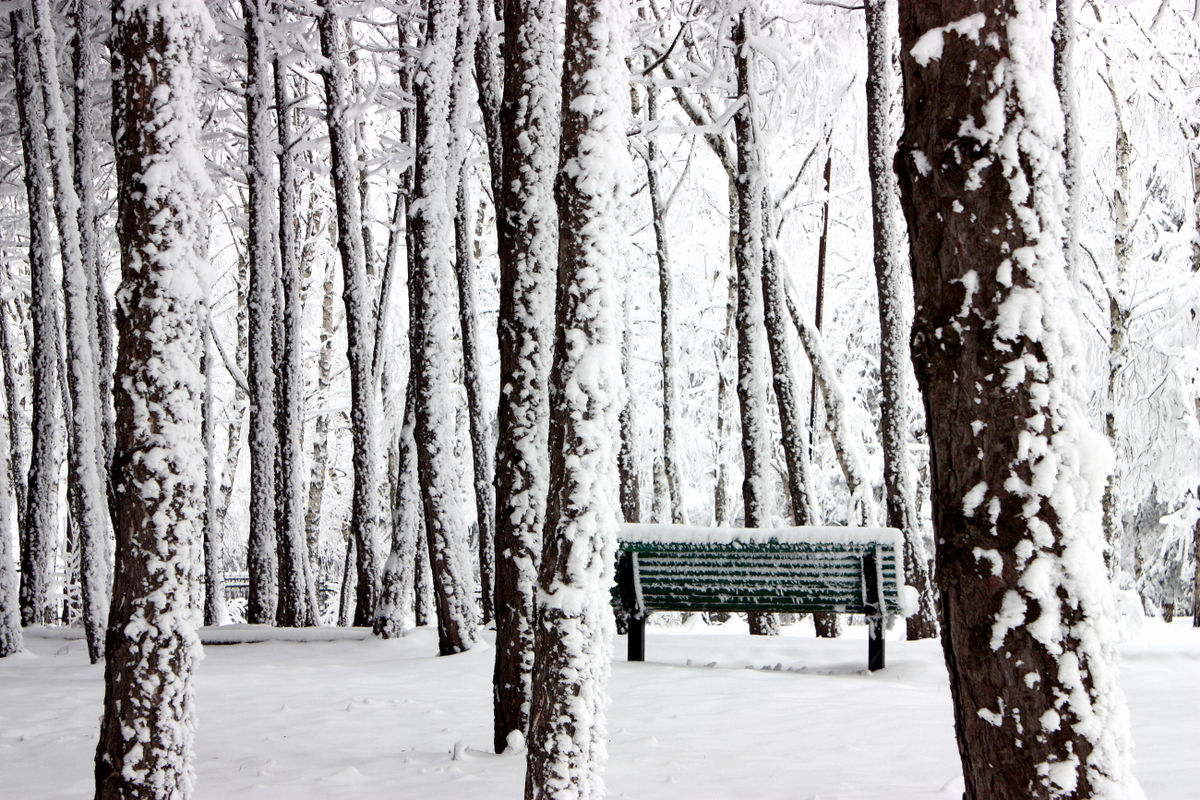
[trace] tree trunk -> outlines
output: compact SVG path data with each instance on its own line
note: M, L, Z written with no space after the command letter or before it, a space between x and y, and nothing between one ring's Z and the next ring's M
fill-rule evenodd
M0 468L0 659L23 649L23 638L21 629L17 578L14 569L12 526L10 515L11 501L8 489L8 472ZM0 426L0 464L13 457L8 448L8 431Z
M459 468L455 458L455 411L447 405L454 393L454 365L453 338L455 321L453 283L454 228L452 210L459 176L457 139L465 99L455 89L457 66L474 45L474 31L469 21L459 30L459 3L455 0L430 0L421 80L416 81L416 125L417 147L414 200L408 217L415 249L410 280L410 368L415 371L415 438L439 629L439 652L443 655L466 651L477 641L473 581L467 547L468 524L459 489Z
M271 72L266 30L267 0L242 0L246 39L246 102L247 124L248 242L249 280L248 303L248 381L250 385L249 445L250 463L250 486L248 550L249 594L246 615L248 624L275 624L279 592L276 544L276 371L274 337L278 302L278 251L275 242L277 219L273 202L277 190L271 163L273 148L270 126Z
M718 377L716 451L716 477L714 495L714 517L716 525L724 527L734 525L734 493L732 489L729 466L733 460L727 449L733 426L734 381L730 380L726 366L736 347L737 337L737 322L738 276L736 258L738 235L738 189L735 180L730 176L728 189L729 209L729 254L728 289L725 326L717 359Z
M107 626L104 712L95 765L97 799L190 797L194 780L192 745L194 726L192 668L198 654L197 566L202 532L204 456L201 437L200 327L208 267L201 257L200 191L208 182L201 169L192 54L200 53L207 20L199 5L129 3L115 9L114 105L118 188L118 234L122 259L122 286L116 320L120 341L114 403L117 415L113 473L116 502L117 561L112 610Z
M479 544L480 587L482 602L482 621L486 624L494 618L493 595L495 500L493 458L495 450L489 436L483 395L481 358L479 350L478 316L476 311L475 264L472 258L472 234L470 226L466 178L465 174L458 183L456 212L454 222L456 247L455 270L457 278L459 317L464 366L464 381L467 394Z
M308 484L308 497L305 519L306 538L310 563L319 564L319 547L322 503L326 476L326 466L328 447L328 411L318 415L315 422L310 461L310 476ZM323 403L328 395L331 376L334 333L334 265L331 259L328 264L323 286L322 321L316 397Z
M552 0L506 0L504 14L504 91L500 122L503 156L502 191L496 201L500 270L498 332L500 375L496 469L496 656L494 676L494 748L503 752L510 732L527 733L533 651L533 596L540 556L547 487L548 385L553 343L551 330L557 250L557 219L552 190L558 167L559 106L560 90L555 46L561 17Z
M22 405L18 388L17 377L21 368L17 353L25 350L26 346L12 329L6 304L0 306L0 357L3 363L3 384L6 400L5 408L8 424L8 454L7 458L8 480L14 491L17 529L21 537L26 530L25 515L28 484L27 479L28 469L25 462L26 447L22 422ZM19 328L20 297L14 301L14 315L18 316L17 324ZM6 274L5 279L12 278Z
M620 437L620 448L618 456L619 494L623 521L627 523L639 523L643 521L640 475L637 463L638 447L636 423L636 394L633 390L631 375L633 339L630 311L632 303L631 290L627 281L627 289L623 304L624 328L621 351L622 370L626 389L626 400L619 415Z
M1091 462L1097 435L1089 429L1076 395L1074 294L1066 275L1063 249L1061 120L1050 72L1053 4L989 4L985 15L973 1L900 4L906 128L897 161L911 244L916 308L913 349L929 427L934 524L943 644L949 675L967 799L1141 798L1131 771L1127 715L1115 672L1115 644L1110 632L1111 601L1102 563L1101 495L1104 482Z
M54 616L49 601L49 557L58 533L57 479L59 467L54 453L58 411L58 368L59 332L54 305L57 286L53 269L50 196L49 155L45 134L41 93L37 91L37 57L27 11L13 11L10 16L13 44L15 85L24 160L30 237L29 254L31 289L31 318L33 335L31 348L32 438L25 521L27 527L21 534L21 575L19 591L22 626L50 622Z
M354 482L351 516L351 534L355 538L357 582L354 625L371 625L379 593L377 537L381 505L377 458L378 434L378 400L373 373L373 333L369 287L362 233L362 215L356 187L358 177L352 125L347 116L351 95L343 38L334 0L322 0L319 22L322 54L328 63L323 71L332 162L332 176L337 208L338 248L342 260L349 365L350 371Z
M606 683L610 669L613 618L609 596L619 521L616 466L619 399L624 387L618 361L620 300L615 288L621 278L619 209L625 175L628 76L623 42L625 4L619 0L575 0L567 5L560 182L557 188L560 255L550 445L550 480L543 554L538 577L536 644L525 800L571 797L586 800L604 797Z
M734 59L740 104L734 118L737 151L738 239L735 253L738 283L737 329L738 333L738 373L737 392L741 416L744 471L743 488L745 527L758 528L769 526L770 484L770 449L768 443L767 387L763 379L767 372L767 358L764 325L763 285L764 225L762 202L764 182L759 159L755 114L756 86L753 74L752 54L746 42L758 33L758 18L756 9L745 8L734 25ZM764 635L778 633L778 624L773 615L753 613L748 615L751 634Z
M1079 136L1080 121L1073 73L1075 69L1074 44L1077 30L1075 10L1076 0L1056 0L1056 15L1052 38L1054 49L1054 77L1057 94L1064 115L1064 182L1067 193L1067 204L1064 218L1065 238L1065 253L1069 277L1076 279L1080 265L1080 214L1082 191L1080 159L1081 147Z
M415 608L418 544L426 535L417 470L417 456L414 435L415 394L416 388L410 375L396 467L399 473L395 484L396 490L392 506L393 517L391 550L384 567L381 596L373 626L375 634L385 639L401 636L416 624Z
M301 282L296 235L298 220L295 195L297 187L292 144L293 136L290 117L291 98L284 65L277 51L272 59L279 148L279 242L281 294L278 300L277 324L281 334L275 340L276 472L275 501L275 527L279 574L279 590L275 624L287 627L312 626L319 622L312 571L305 542L302 434L303 430L301 388L303 382L301 325L303 312L300 295Z
M871 184L874 258L881 335L880 340L880 434L883 456L888 526L903 531L905 582L918 591L918 608L905 621L909 641L937 637L936 609L930 582L906 433L908 414L906 362L911 359L908 343L909 327L905 318L901 292L905 291L901 253L902 242L897 227L899 215L899 195L892 169L894 148L889 109L892 97L892 31L886 0L867 0L865 6L868 58L866 85L868 165Z
M208 626L223 625L229 622L225 601L223 576L221 562L222 539L217 519L218 488L217 484L218 476L215 453L216 436L215 395L213 383L214 357L211 328L206 323L203 327L203 348L202 371L204 377L203 416L203 439L205 451L204 516L203 536L204 591L203 623Z

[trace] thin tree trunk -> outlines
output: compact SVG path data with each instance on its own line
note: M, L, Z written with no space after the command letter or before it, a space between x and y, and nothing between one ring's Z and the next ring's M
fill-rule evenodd
M455 77L461 62L474 47L473 14L464 14L460 31L458 0L431 0L428 6L425 55L422 61L422 78L416 82L416 126L417 148L414 195L409 220L414 248L410 281L410 368L415 371L415 436L438 622L440 654L463 652L476 644L474 589L467 551L467 522L458 485L459 472L455 457L455 413L446 403L454 392L453 331L455 326L453 284L454 230L452 208L459 175L457 139L465 103Z
M71 168L71 151L67 131L67 121L59 79L56 42L49 0L34 0L32 6L45 124L51 158L56 217L62 261L66 328L67 370L63 373L73 406L69 419L72 440L68 452L79 530L80 579L83 622L90 660L95 663L104 656L103 628L108 615L107 502L105 483L100 471L101 443L97 422L99 385L94 350L93 297L89 297L79 230L80 205Z
M627 282L627 290L623 305L623 336L621 350L622 371L626 390L626 400L619 414L620 438L620 447L618 458L619 495L623 521L627 523L639 523L643 521L640 476L637 462L638 448L636 419L637 415L636 395L632 385L632 362L633 336L630 313L632 303L630 286L631 282Z
M1108 636L1110 593L1102 566L1101 479L1091 475L1088 452L1093 436L1078 398L1075 294L1067 276L1063 245L1061 117L1049 68L1053 3L990 7L986 15L971 0L904 1L900 19L906 128L897 163L911 246L915 300L914 361L924 396L931 451L932 493L943 645L949 676L967 800L1143 797L1132 775L1127 711L1117 680L1115 642ZM939 30L937 59L920 43ZM968 121L977 127L967 135L946 120Z
M333 0L322 0L319 22L322 54L328 63L323 71L332 162L332 176L337 208L338 248L342 263L351 390L351 422L353 445L354 486L351 513L351 533L356 541L356 562L357 580L354 624L371 625L379 593L377 536L381 506L377 459L378 433L378 399L373 374L373 334L369 283L362 233L362 217L356 182L358 175L351 123L347 116L347 109L352 98L345 56L344 38Z
M560 253L550 446L550 483L546 515L545 542L538 578L536 642L525 800L571 797L583 800L604 798L605 724L605 687L610 669L613 623L609 596L619 521L615 434L623 384L616 353L620 343L620 296L615 289L622 275L619 251L622 160L626 152L628 74L623 43L625 4L620 0L576 0L568 3L562 109L561 183L558 188Z
M213 350L211 328L207 324L203 326L203 347L202 372L204 377L203 416L203 435L205 458L203 551L205 595L203 617L204 625L211 626L227 624L229 620L225 602L224 582L220 556L222 548L220 530L217 523L218 479L215 450L216 440L215 396L213 379L215 354Z
M741 416L744 471L743 498L746 528L759 528L769 526L770 482L770 450L768 444L767 388L763 379L767 372L763 295L764 223L762 201L764 181L759 158L755 113L756 85L753 74L752 54L746 43L758 33L758 18L756 9L744 8L734 26L734 60L740 104L734 118L737 151L738 241L735 253L738 281L738 373L737 392ZM778 633L778 624L773 615L753 613L749 615L750 633L762 635Z
M321 513L326 476L326 466L328 447L328 413L322 413L317 416L314 426L308 487L308 498L304 521L309 558L314 565L319 563L319 546L321 522ZM327 265L326 275L323 286L322 321L316 395L319 401L325 402L329 392L332 364L334 330L334 266L332 258Z
M432 595L432 574L429 559L428 538L425 534L424 514L422 510L421 520L415 555L414 580L414 614L416 627L428 626L435 618Z
M117 436L112 473L116 499L117 560L112 611L108 621L104 713L95 764L97 800L135 800L190 796L194 781L192 746L194 727L192 669L198 655L198 555L202 533L204 456L201 438L201 327L208 266L201 257L203 223L199 193L208 180L202 173L192 56L201 52L206 15L200 5L147 4L134 1L115 9L114 119L118 184L118 234L122 258L122 292L116 320L120 338L115 399Z
M14 569L12 526L10 516L11 500L9 493L8 471L0 469L0 659L24 649L19 609L18 582ZM8 449L8 431L0 425L0 463L16 457ZM11 408L7 396L6 386L6 407Z
M1054 49L1054 75L1057 94L1064 116L1064 182L1067 192L1067 203L1064 221L1065 235L1065 252L1069 275L1075 280L1080 264L1080 236L1082 187L1080 162L1081 146L1079 135L1080 118L1074 80L1076 23L1075 7L1078 0L1056 0L1056 15L1052 38Z
M472 234L470 226L466 178L465 174L458 182L457 205L454 223L456 246L455 268L457 279L459 316L464 365L464 379L468 404L479 543L480 588L482 600L482 619L485 624L494 619L493 592L495 500L493 459L494 449L489 436L483 397L481 356L479 350L478 315L476 309L475 264L472 258Z
M729 208L728 285L725 325L717 360L718 376L716 455L716 478L714 496L714 516L716 525L724 527L734 524L734 493L732 489L729 466L733 462L727 446L733 429L734 386L736 381L731 380L726 367L736 347L737 339L737 322L738 276L736 254L738 235L738 191L736 183L731 174L728 187Z
M556 48L560 15L553 0L506 0L504 15L504 93L500 113L503 165L500 197L496 198L500 272L500 301L498 321L500 376L496 470L496 658L494 676L494 748L503 752L511 732L527 733L533 651L533 597L540 555L547 489L548 385L553 343L550 327L557 256L557 219L552 190L558 167L560 89Z
M916 500L912 469L905 432L908 421L905 365L912 360L908 345L909 327L904 320L901 242L897 224L899 217L899 195L892 169L894 149L889 110L892 97L892 35L886 0L867 0L865 6L868 58L866 85L868 164L871 184L874 255L881 337L880 342L880 434L883 456L888 526L903 531L905 582L918 592L918 607L906 620L906 633L909 641L937 637L938 629L936 611Z
M425 526L417 468L417 455L414 434L415 395L416 389L410 376L396 467L398 471L395 496L393 500L393 534L391 550L384 568L381 597L374 624L374 633L386 639L400 636L416 625L416 585L418 577L418 556L420 540L425 539Z
M17 353L27 347L13 329L9 319L8 302L0 305L0 354L2 358L4 371L3 382L6 400L6 414L8 422L8 480L14 491L17 530L22 537L27 529L25 519L28 484L28 469L25 461L26 447L22 422L22 407L17 381L21 367ZM21 309L13 303L14 316L19 315Z
M355 589L356 576L355 565L355 538L350 534L348 522L343 528L343 536L345 544L345 552L341 576L337 622L338 627L350 627L354 621Z
M271 72L266 30L267 0L242 0L246 39L246 102L247 124L248 239L249 283L248 300L250 412L249 427L250 480L248 557L249 591L246 615L247 623L275 624L279 592L276 525L276 373L274 337L278 307L278 252L276 244L277 218L273 202L277 191L271 160L273 145L270 128Z
M290 117L291 100L285 67L277 51L272 59L279 148L279 238L281 293L277 317L282 335L276 338L276 495L275 524L279 572L279 592L275 623L281 626L294 627L317 624L319 620L311 567L305 542L302 435L303 431L301 389L303 374L301 359L301 327L303 311L300 295L301 284L296 237L297 215L295 194L297 187L292 144L293 135Z

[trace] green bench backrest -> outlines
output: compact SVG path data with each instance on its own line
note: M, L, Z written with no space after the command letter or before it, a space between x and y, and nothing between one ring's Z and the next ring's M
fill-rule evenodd
M704 543L621 541L620 551L636 555L637 573L645 609L692 611L763 611L809 613L816 611L837 611L845 613L866 613L862 556L874 549L881 579L881 591L887 614L900 612L895 547L893 543L758 542Z

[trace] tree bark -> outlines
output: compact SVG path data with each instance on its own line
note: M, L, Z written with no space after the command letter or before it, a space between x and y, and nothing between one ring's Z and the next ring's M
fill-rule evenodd
M639 523L643 521L640 475L637 462L638 442L636 423L637 413L636 395L633 390L631 369L632 365L633 336L630 314L632 302L631 293L627 283L627 290L623 305L624 327L621 350L622 369L626 391L626 400L621 409L619 417L620 435L620 448L618 456L619 494L623 521L627 523Z
M1143 797L1131 773L1127 715L1115 672L1114 642L1108 632L1111 601L1102 563L1101 476L1093 463L1097 434L1089 429L1076 395L1074 295L1066 274L1063 241L1061 117L1050 72L1053 4L985 3L958 0L933 4L907 1L900 4L906 128L897 160L911 246L916 310L912 347L930 432L933 509L943 639L967 800Z
M0 659L24 649L19 609L18 582L15 574L12 544L13 530L9 513L11 500L9 495L8 472L0 468ZM0 464L13 457L8 448L8 431L0 426Z
M112 610L107 627L104 712L95 765L97 799L190 797L194 779L192 748L194 725L192 669L199 653L197 567L202 530L204 457L201 439L201 326L207 267L201 255L203 223L199 196L208 179L202 173L192 56L200 51L207 16L198 3L179 6L130 2L115 8L114 119L118 183L118 239L121 245L122 281L116 320L120 340L115 399L117 436L113 464L118 552Z
M604 797L605 686L610 669L613 616L609 599L619 519L616 466L619 399L624 384L619 367L619 302L616 286L621 276L619 208L625 169L628 77L624 56L622 0L576 0L568 3L562 98L563 113L560 181L558 185L559 259L550 441L550 479L543 554L538 577L536 646L525 794L526 800L572 797L587 800Z
M218 475L215 453L216 440L215 395L213 382L215 353L213 352L211 327L207 324L203 325L203 346L202 373L204 377L203 414L203 438L205 453L204 513L203 536L204 590L203 624L207 626L223 625L230 622L225 602L224 583L221 561L222 539L217 518L218 490Z
M53 269L50 196L49 155L45 134L42 98L37 89L37 56L27 10L11 12L15 84L25 169L27 211L29 216L32 344L31 348L32 434L25 528L21 536L20 610L22 626L49 622L54 618L49 599L49 557L58 533L57 472L55 442L58 414L58 368L59 332L54 305L57 286Z
M248 294L248 381L250 385L249 443L250 465L250 488L248 549L249 595L245 620L252 624L275 624L279 594L276 522L276 371L274 338L278 308L278 251L276 243L277 217L273 202L277 189L271 162L273 147L270 125L271 71L266 26L267 0L242 0L246 40L246 77L247 148L249 289Z
M384 567L381 596L373 626L375 634L385 639L401 636L417 624L415 613L418 549L420 540L426 537L417 467L417 456L414 432L415 398L416 388L410 374L397 462L398 474L392 508L393 517L391 550Z
M275 524L279 585L275 624L287 627L311 626L319 623L314 581L305 541L302 434L303 430L301 388L303 382L301 325L302 321L301 282L296 235L298 220L295 195L297 190L290 115L291 99L285 67L277 50L272 59L279 151L279 216L280 296L278 300L277 321L280 334L275 341L276 478L275 493Z
M907 376L905 365L911 358L908 343L909 330L902 302L903 281L902 242L896 225L900 216L898 188L892 170L894 147L890 119L893 32L888 18L889 4L884 0L867 0L865 6L868 58L866 85L868 166L871 185L874 258L880 326L880 434L883 456L888 526L903 531L905 581L918 592L918 608L905 620L908 640L932 638L938 635L936 614L917 503L906 434L909 412L906 388Z
M357 186L358 177L352 123L347 114L351 96L343 35L336 10L337 0L322 0L319 22L322 54L328 63L323 71L332 164L332 176L337 208L338 248L342 260L348 355L350 370L354 481L351 515L351 535L355 538L357 579L354 625L371 625L379 593L377 537L381 505L377 458L378 434L378 400L373 373L373 333L369 284L362 235L362 218Z
M500 120L503 160L502 192L496 202L500 268L500 303L498 319L500 382L496 468L496 656L494 676L494 748L503 752L510 732L527 733L533 654L533 597L540 555L547 489L548 387L553 341L550 328L554 305L554 281L557 246L557 218L552 191L558 166L559 89L556 41L560 17L552 0L506 0L504 12L504 89Z
M326 475L326 466L328 447L328 412L318 415L315 422L311 450L307 505L305 515L305 529L310 562L315 565L319 563L319 547L322 505ZM331 379L334 330L334 265L331 259L328 264L323 285L320 343L316 397L324 403L328 393Z

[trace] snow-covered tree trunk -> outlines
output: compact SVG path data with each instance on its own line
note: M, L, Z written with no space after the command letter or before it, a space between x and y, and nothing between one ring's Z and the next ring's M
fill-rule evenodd
M59 331L55 309L56 283L51 249L53 244L49 155L45 132L36 53L28 12L18 9L10 13L16 97L22 143L30 240L29 246L31 322L32 333L30 377L32 387L31 444L25 527L20 536L21 572L19 598L22 626L50 622L53 613L49 606L49 558L58 530L57 478L59 469L54 450L59 409L58 370Z
M1118 555L1123 533L1120 477L1122 432L1118 415L1118 397L1119 383L1129 360L1129 298L1127 288L1133 241L1132 236L1135 223L1130 212L1131 187L1130 174L1133 158L1133 149L1125 123L1125 108L1116 88L1116 80L1111 61L1106 57L1105 81L1113 104L1116 125L1114 146L1115 176L1112 201L1114 225L1113 269L1103 280L1108 302L1109 325L1107 379L1105 386L1104 407L1105 434L1116 457L1116 462L1107 479L1102 503L1105 544L1105 559L1111 579L1119 573Z
M574 0L568 3L562 98L561 180L557 192L560 242L550 441L550 479L543 554L538 577L536 644L525 793L526 800L572 797L581 800L604 797L603 769L606 756L605 687L610 669L613 617L609 597L619 520L616 466L618 418L624 386L620 368L620 313L617 286L622 276L619 204L627 182L626 120L628 81L624 48L626 5L620 0Z
M1065 237L1065 252L1069 276L1076 277L1080 263L1080 213L1082 193L1080 158L1081 145L1079 128L1080 121L1074 75L1075 65L1076 10L1077 0L1056 0L1056 16L1052 37L1054 48L1054 75L1056 89L1064 117L1064 181L1067 193L1067 203L1064 219Z
M466 99L454 93L456 57L455 39L474 41L468 24L460 33L458 0L430 0L420 78L415 82L417 147L414 198L409 217L414 249L410 282L410 365L415 374L415 441L437 611L440 653L444 655L468 650L477 641L473 579L467 547L468 520L459 490L459 467L455 457L455 412L448 404L454 394L454 351L455 303L453 206L458 183L456 125L462 118L454 109Z
M78 528L82 617L90 661L94 664L104 656L103 629L108 616L109 563L107 559L108 509L106 482L100 471L102 443L97 418L99 411L97 361L95 356L94 291L89 292L89 281L85 270L80 229L80 201L76 194L67 116L60 84L53 11L48 0L33 0L32 7L46 130L49 146L62 269L66 328L66 369L63 374L70 394L71 412L67 418L71 432L68 456Z
M329 413L321 413L315 421L311 449L307 502L304 521L310 561L315 564L317 559L321 525L321 512L325 485L328 442ZM323 400L328 394L331 379L334 332L334 305L335 301L334 282L334 264L331 258L327 264L323 288L321 315L320 348L318 359L316 396Z
M24 649L20 621L18 588L13 547L13 529L10 516L11 500L9 494L8 472L0 468L0 659ZM8 445L8 431L0 425L0 464L12 457Z
M116 320L120 343L115 386L116 442L113 464L118 559L106 643L104 712L96 758L96 799L189 798L193 785L192 745L194 733L192 667L199 655L195 601L203 508L204 456L201 431L201 323L209 270L201 255L203 229L201 193L208 184L198 143L199 127L192 61L212 23L200 1L153 4L133 0L115 7L114 119L118 183L118 239L121 247L122 277Z
M738 237L738 189L735 181L731 175L728 187L729 212L728 281L725 324L717 357L718 386L717 403L717 423L715 452L716 460L716 476L714 492L714 519L717 526L729 526L734 524L734 494L730 472L731 458L729 451L729 441L732 435L734 406L736 398L735 381L730 379L727 365L736 348L737 336L737 320L738 278L736 254Z
M621 349L621 364L627 394L619 415L620 437L620 448L618 456L619 496L623 521L627 523L643 523L640 475L637 462L638 451L636 394L633 390L632 369L633 335L631 320L632 295L631 282L627 282L623 306L623 333Z
M496 469L496 661L494 675L494 747L503 752L511 732L527 733L533 650L533 598L541 547L547 488L548 386L553 344L554 285L557 256L557 220L553 190L558 161L560 83L555 43L562 19L554 0L506 0L504 15L504 94L500 112L503 170L497 216L500 269L500 305L498 319L500 375Z
M22 370L18 350L24 351L24 344L18 345L20 338L13 325L20 327L20 306L14 302L14 311L18 318L14 324L9 318L8 303L0 305L0 358L3 364L3 383L6 401L5 407L8 426L8 440L7 469L9 482L14 491L17 531L23 533L26 529L25 521L26 499L28 486L27 475L26 449L23 422L22 404L19 393L17 379ZM20 295L16 300L24 300Z
M274 146L270 124L271 88L271 68L266 26L268 0L241 0L246 36L246 78L248 221L247 245L249 268L248 313L248 380L250 389L249 439L250 483L248 555L249 589L246 617L248 623L275 624L279 591L276 546L276 368L273 344L278 301L278 253L276 246L277 219L275 205L276 186L271 158Z
M908 343L909 331L901 293L905 290L899 221L899 195L892 167L895 147L891 123L893 30L888 0L865 0L868 61L866 80L868 169L871 185L874 258L880 325L880 436L882 445L888 526L904 532L904 580L918 592L918 608L906 618L907 638L913 640L936 637L938 631L935 607L917 502L906 433L909 412L906 388L908 377L906 365L912 359Z
M373 626L375 634L387 639L401 636L416 624L416 587L419 543L426 537L417 466L417 456L414 432L415 398L416 388L410 375L396 467L399 473L395 485L396 489L392 505L392 537L391 550L383 571L381 595Z
M774 390L780 417L781 440L787 472L786 489L790 501L792 520L795 525L820 525L816 507L816 498L811 482L809 455L810 435L807 422L800 410L800 395L796 382L791 349L787 340L787 313L782 280L772 244L764 249L762 288L764 300L764 313ZM772 239L768 211L768 199L763 197L763 211L766 236Z
M338 0L322 0L319 20L322 54L328 62L323 70L332 165L332 177L337 209L338 248L343 266L343 286L351 392L351 422L353 445L354 486L351 513L351 533L356 543L356 567L357 577L354 625L371 625L379 592L377 545L382 484L377 463L379 401L373 374L373 334L372 307L362 234L362 216L357 188L358 170L354 144L353 122L348 115L352 99L342 29L337 12Z
M215 360L216 355L213 347L211 326L204 323L202 370L204 378L204 391L202 408L203 420L203 438L205 453L204 514L203 538L204 590L203 624L209 626L226 624L230 621L225 603L223 574L221 564L222 539L217 514L219 474L216 463L216 401L214 384Z
M738 237L735 255L738 282L737 335L737 388L742 430L744 525L749 528L767 527L770 523L771 475L766 377L768 373L763 297L764 223L762 202L764 181L758 148L755 114L757 91L750 43L758 33L758 13L755 7L746 7L740 13L733 27L733 46L739 105L734 117L737 157ZM778 632L778 623L771 614L749 614L750 628L752 634L769 634Z
M1117 679L1112 597L1101 555L1103 540L1100 500L1109 459L1105 440L1089 428L1078 399L1076 300L1067 277L1063 246L1062 116L1052 77L1054 5L1047 0L1019 3L958 0L930 3L903 0L900 28L906 126L898 163L912 251L915 299L914 360L924 395L931 450L933 513L944 646L968 800L991 798L1142 798L1131 770L1128 719Z
M662 194L658 144L654 128L659 113L658 88L651 82L646 88L646 118L648 126L645 157L647 171L647 184L655 242L655 250L659 276L660 328L663 418L662 441L663 459L669 493L670 516L673 524L686 524L683 496L683 483L677 443L676 427L679 420L676 353L674 338L674 313L673 284L666 222L667 208Z
M275 621L280 626L295 627L318 624L314 583L305 540L303 482L302 419L301 386L303 382L301 325L302 317L300 264L297 243L296 173L292 151L291 98L285 66L277 49L272 59L277 124L279 173L279 275L282 294L277 303L277 328L280 333L275 340L275 433L277 446L275 460L275 527L278 564L278 602Z
M482 600L482 619L485 624L494 618L493 601L495 498L493 460L495 449L489 437L483 395L481 358L479 348L478 314L476 310L475 263L472 257L473 241L470 224L466 176L459 179L454 225L456 246L455 269L457 279L459 319L464 368L464 381L467 394L479 544L480 587Z

